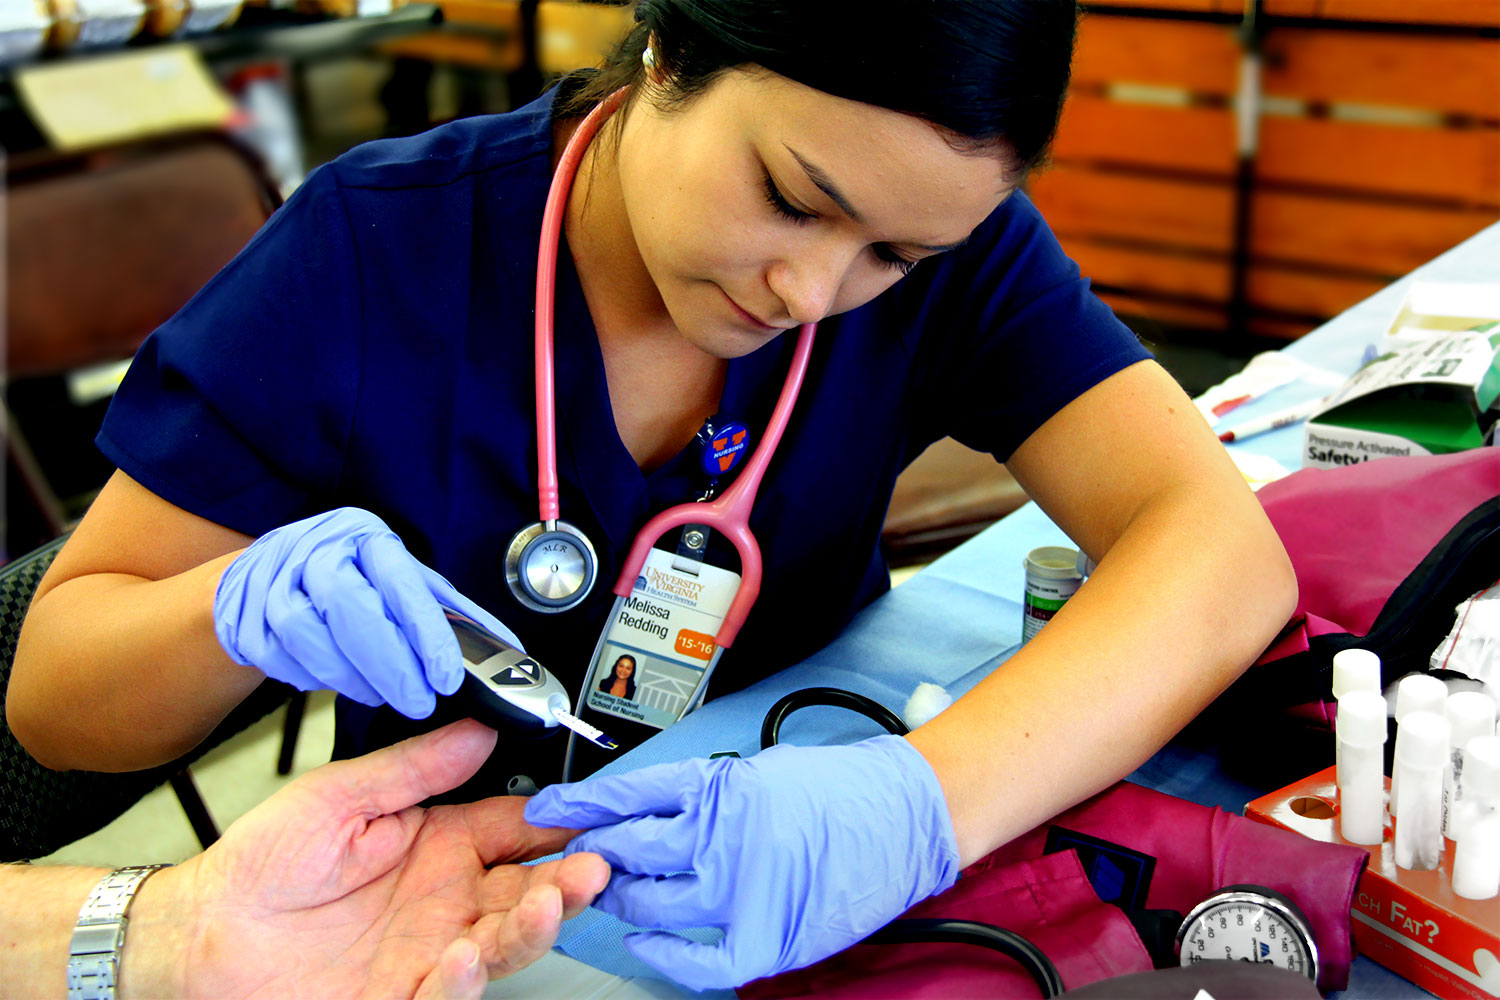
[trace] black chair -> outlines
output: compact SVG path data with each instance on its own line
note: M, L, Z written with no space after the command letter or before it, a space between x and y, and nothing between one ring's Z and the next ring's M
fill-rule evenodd
M172 762L143 771L115 773L49 770L38 763L16 740L4 724L4 692L8 686L21 625L39 581L66 539L61 537L0 568L0 862L41 857L104 827L155 787L170 781L200 842L207 848L219 834L188 772L188 765L222 742L267 715L294 696L299 707L304 694L278 682L266 681L244 701L192 752ZM296 729L289 710L288 726L294 743ZM284 741L282 759L288 766L291 758Z

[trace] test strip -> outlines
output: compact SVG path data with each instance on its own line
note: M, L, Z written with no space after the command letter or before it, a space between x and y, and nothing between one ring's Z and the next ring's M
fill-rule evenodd
M590 742L605 749L614 750L619 748L619 743L602 731L563 709L554 707L551 714L559 723Z

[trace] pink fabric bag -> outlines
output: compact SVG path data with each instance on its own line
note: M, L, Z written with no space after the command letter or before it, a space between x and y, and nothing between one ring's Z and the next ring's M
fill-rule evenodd
M1123 909L1101 900L1093 884L1115 885L1113 866L1131 867L1129 857L1093 855L1089 872L1075 849L1046 853L1048 841L1097 838L1145 857L1144 878L1135 880L1133 902L1147 909L1187 910L1222 886L1240 883L1264 885L1293 899L1308 918L1320 955L1319 987L1325 991L1345 987L1353 954L1349 912L1356 886L1369 856L1363 849L1322 843L1128 783L1120 783L999 849L968 868L952 888L913 907L902 916L972 920L996 925L1022 934L1050 957L1068 990L1107 978L1152 969L1149 953ZM813 997L849 1000L1038 997L1041 991L1019 964L996 952L969 944L858 945L815 965L745 985L737 993L748 1000Z
M1500 447L1485 447L1449 455L1383 458L1333 470L1305 469L1262 488L1258 496L1292 559L1299 586L1299 602L1289 626L1228 695L1242 709L1240 699L1250 695L1270 709L1298 708L1298 713L1331 726L1331 659L1336 652L1359 645L1382 656L1385 684L1408 672L1427 669L1429 656L1451 629L1454 606L1500 579Z

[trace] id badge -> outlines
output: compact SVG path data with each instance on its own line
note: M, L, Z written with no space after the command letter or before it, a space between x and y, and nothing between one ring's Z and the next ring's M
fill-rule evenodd
M696 574L674 567L674 554L653 547L629 597L617 597L594 654L586 687L586 704L590 709L659 729L667 728L701 703L710 676L723 650L713 641L742 579L738 573L700 562L695 565Z

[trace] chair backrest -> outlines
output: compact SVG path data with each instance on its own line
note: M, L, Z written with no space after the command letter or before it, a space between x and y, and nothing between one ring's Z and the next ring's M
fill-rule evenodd
M66 539L62 537L0 568L0 862L42 857L105 826L146 794L218 744L274 710L291 695L291 688L268 680L232 712L196 749L178 760L144 771L116 773L48 770L36 761L15 739L3 722L5 699L21 625L37 585Z
M279 194L254 156L220 132L197 132L82 152L20 154L6 164L7 377L59 373L90 364L130 357L146 336L175 312L247 242L279 203Z
M91 444L104 410L102 403L70 402L61 379L78 368L129 359L148 335L180 309L248 241L280 203L280 195L257 156L222 132L209 130L155 137L81 151L32 151L11 156L5 163L5 357L0 369L6 388L6 463L14 488L7 493L4 554L22 553L63 531L109 474Z

